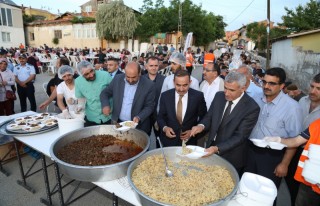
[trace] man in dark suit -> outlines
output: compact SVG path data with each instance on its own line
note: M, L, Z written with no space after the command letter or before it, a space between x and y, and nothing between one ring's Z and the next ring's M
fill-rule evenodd
M156 121L157 115L157 107L161 91L161 90L165 77L159 73L158 74L159 66L159 62L158 58L152 56L147 59L145 67L147 71L147 74L144 75L146 78L154 82L155 86L155 108L153 113L151 116L151 125L154 125ZM159 136L159 133L158 126L155 126L154 129L155 136Z
M111 113L110 98L112 97L113 106L112 115L111 119L113 123L118 122L127 121L131 120L138 123L137 129L141 129L150 135L151 128L150 117L154 110L154 102L155 94L154 83L146 78L140 76L141 71L139 64L131 62L127 64L125 69L125 73L116 75L110 85L103 90L100 95L101 104L104 114L107 115Z
M111 57L113 58L108 58L107 63L107 70L112 78L116 77L114 76L116 75L124 73L120 71L119 68L119 60L115 58Z
M191 128L198 124L199 120L204 116L207 111L203 93L198 91L191 88L190 87L191 82L190 75L187 70L178 70L174 75L174 82L175 88L164 92L161 94L160 103L160 108L157 120L161 132L160 134L160 138L164 146L178 146L182 144L182 140L188 141L188 144L196 145L197 141L196 137L191 138Z
M225 77L224 92L216 93L208 112L198 125L192 128L191 135L195 135L203 131L210 131L206 151L208 155L217 154L229 161L236 169L241 177L244 167L246 163L246 150L248 146L248 139L252 130L256 123L258 118L260 109L257 103L245 93L246 77L243 73L231 72Z

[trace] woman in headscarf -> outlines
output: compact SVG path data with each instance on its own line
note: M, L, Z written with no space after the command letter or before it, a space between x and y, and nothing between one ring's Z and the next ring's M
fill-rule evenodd
M11 70L7 69L7 67L8 63L6 58L1 58L0 61L0 116L8 116L13 114L13 101L15 101L11 99L11 100L6 98L6 91L12 91L12 90L11 86L15 84L15 77Z

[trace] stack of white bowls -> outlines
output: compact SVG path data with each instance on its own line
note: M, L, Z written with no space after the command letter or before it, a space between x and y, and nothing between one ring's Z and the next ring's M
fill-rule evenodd
M245 206L272 206L275 199L277 195L277 189L274 183L269 179L265 177L256 174L245 172L247 173L244 173L239 183L239 189L235 197L235 200L231 201L228 205L229 206L234 206L238 205Z
M308 155L309 159L305 161L304 167L302 172L302 176L304 177L306 181L311 183L312 184L316 184L320 183L320 145L310 144L309 148L309 152Z

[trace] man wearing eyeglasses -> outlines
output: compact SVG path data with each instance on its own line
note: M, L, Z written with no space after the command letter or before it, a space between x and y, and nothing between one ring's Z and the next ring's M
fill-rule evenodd
M220 70L219 66L211 62L206 65L206 66L203 70L203 75L204 81L201 82L200 87L200 92L201 90L204 94L204 97L206 102L207 110L209 110L211 103L212 102L214 98L216 93L219 91L223 91L224 89L224 81L220 76Z
M254 96L255 100L261 108L259 118L250 136L250 139L263 139L268 136L293 137L299 135L302 130L302 110L298 103L287 95L282 92L286 78L286 72L281 68L272 68L267 70L265 75L262 81L263 85L263 94L259 96ZM281 150L276 150L269 148L265 148L259 147L253 144L250 144L248 155L248 161L246 171L258 174L266 177L272 180L279 189L281 178L287 176L288 166L296 150L295 148L289 148Z
M104 71L99 71L95 70L93 66L90 62L86 61L81 61L77 66L78 71L81 76L75 80L75 95L78 100L78 110L85 108L85 126L91 126L103 124L111 124L111 115L106 115L102 113L102 109L100 99L100 95L101 91L111 83L112 79L108 73Z

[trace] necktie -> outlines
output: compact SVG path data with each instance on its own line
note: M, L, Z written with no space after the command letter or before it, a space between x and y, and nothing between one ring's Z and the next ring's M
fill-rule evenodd
M113 76L111 72L109 72L110 75L113 79Z
M233 103L232 101L229 101L228 105L224 113L223 117L221 121L221 124L219 125L223 125L225 121L227 116L229 115L231 111L231 107Z
M178 120L181 126L182 122L182 99L183 95L179 95L179 98L177 106L177 113L176 111L177 120Z

